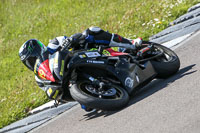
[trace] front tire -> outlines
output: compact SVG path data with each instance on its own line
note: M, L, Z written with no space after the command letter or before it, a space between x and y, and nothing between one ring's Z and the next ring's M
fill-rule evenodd
M85 88L88 86L90 86L91 88L92 85L90 81L79 81L70 88L70 92L73 98L81 104L82 104L88 107L102 110L111 111L120 109L124 107L128 104L129 98L129 96L127 92L122 88L116 85L112 85L112 86L116 91L116 95L112 96L101 96L101 97L96 94L92 93Z

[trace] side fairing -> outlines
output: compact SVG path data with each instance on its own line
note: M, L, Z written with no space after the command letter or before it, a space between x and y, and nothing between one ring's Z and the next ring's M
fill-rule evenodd
M60 81L62 80L62 70L64 67L64 57L68 54L66 53L62 53L58 51L52 55L51 54L49 58L50 62L50 64L49 62L51 71L53 73L54 77Z
M97 52L92 51L90 52L80 52L75 54L69 62L67 66L68 71L69 75L74 69L82 67L83 68L87 68L90 70L86 72L90 72L93 69L98 71L93 71L93 73L98 73L102 72L97 70L104 70L104 72L108 73L113 75L113 79L120 81L124 89L125 88L129 94L133 92L138 86L154 76L156 73L152 66L150 62L147 62L143 65L145 65L145 69L142 69L135 64L133 63L129 63L126 58L121 58L117 56L115 57L101 57L101 55Z
M146 82L152 81L151 80L156 74L156 73L151 63L152 62L147 62L144 64L145 68L146 69L141 69L140 67L133 63L126 63L123 61L121 61L118 66L116 66L115 72L116 70L116 75L120 80L126 90L127 90L129 94L131 93L140 86Z

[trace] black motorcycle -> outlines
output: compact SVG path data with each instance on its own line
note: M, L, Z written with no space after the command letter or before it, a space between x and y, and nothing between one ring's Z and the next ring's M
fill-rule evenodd
M90 49L86 48L80 51L74 52L72 56L68 56L65 60L65 65L63 75L62 83L65 90L69 91L73 99L86 106L92 108L103 110L116 110L122 108L128 104L130 95L136 92L149 82L156 78L166 78L174 74L178 71L180 66L180 62L178 56L170 49L164 46L150 42L144 41L142 46L139 51L128 50L121 52L114 51L112 48L108 48L104 46L98 46L97 44L97 49Z
M57 82L56 86L61 86L64 92L65 97L69 99L73 98L75 100L79 102L79 103L88 107L103 110L115 110L120 109L124 107L128 104L129 100L129 96L135 93L139 90L144 86L156 78L167 78L174 74L178 71L180 66L180 62L178 56L170 49L162 45L146 41L144 41L140 49L136 51L127 49L123 52L119 52L105 46L99 45L95 48L90 49L86 46L80 50L73 50L69 51L70 44L65 45L61 51L56 53L51 57L54 58L54 70L51 70ZM61 77L60 74L64 74Z

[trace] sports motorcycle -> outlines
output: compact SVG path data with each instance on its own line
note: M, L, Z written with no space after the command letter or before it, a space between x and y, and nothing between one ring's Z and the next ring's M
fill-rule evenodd
M129 50L127 49L122 52L116 51L115 48L110 48L106 46L100 45L96 45L96 48L88 48L86 44L81 50L69 50L70 46L70 43L66 44L61 50L52 55L49 59L49 64L50 68L44 67L40 67L43 68L43 74L40 74L43 79L46 79L46 84L56 87L61 87L63 91L63 95L70 100L74 100L87 107L102 110L106 110L108 111L121 109L127 105L129 101L129 97L134 94L146 85L156 78L167 78L174 74L178 71L180 66L180 62L178 57L175 52L168 48L162 45L155 43L147 41L143 41L142 46L137 50ZM44 72L46 68L49 73Z

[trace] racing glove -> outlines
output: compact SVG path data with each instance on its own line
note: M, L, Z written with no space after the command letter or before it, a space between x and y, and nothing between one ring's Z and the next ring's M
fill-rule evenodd
M85 43L85 35L84 35L81 33L77 33L73 35L69 38L69 40L71 44L71 48L78 49L79 49L81 45Z

